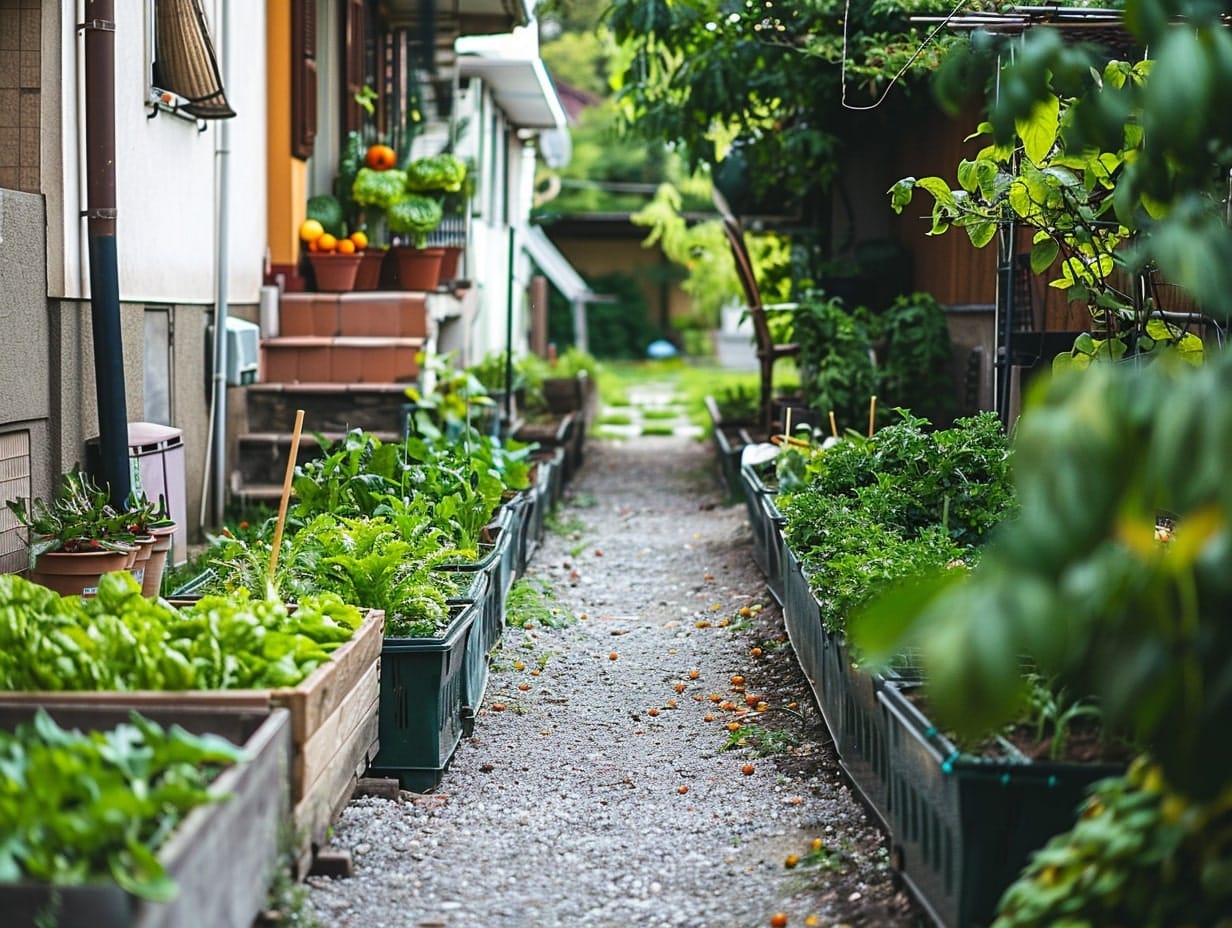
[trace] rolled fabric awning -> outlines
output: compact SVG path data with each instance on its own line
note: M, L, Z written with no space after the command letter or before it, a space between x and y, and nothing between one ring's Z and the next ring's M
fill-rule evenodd
M230 118L236 115L228 104L208 26L200 0L156 0L156 46L155 75L158 86L183 98L186 102L178 107L182 111L199 119L217 119Z

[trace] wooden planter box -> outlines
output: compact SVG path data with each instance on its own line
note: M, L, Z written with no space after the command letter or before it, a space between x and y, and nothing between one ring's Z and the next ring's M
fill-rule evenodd
M268 888L278 863L280 836L288 807L288 784L285 771L290 755L290 713L284 709L253 711L203 707L159 708L146 706L140 711L161 725L178 724L194 733L215 733L244 748L248 759L223 771L209 788L213 795L227 798L192 811L180 824L159 853L159 859L178 886L177 898L165 904L136 899L113 884L56 887L30 882L0 884L0 919L7 928L31 928L48 923L64 928L182 928L193 924L213 928L249 928L268 903ZM129 709L118 703L106 706L58 706L47 709L60 726L85 730L108 729L129 718ZM35 707L29 703L0 702L0 727L9 729L34 715ZM50 922L39 916L56 912Z
M294 688L259 690L200 690L165 692L33 692L0 694L4 701L28 706L69 707L88 705L134 708L142 712L185 709L249 710L260 711L279 707L289 709L292 750L288 773L293 825L299 842L298 873L304 875L316 849L326 844L327 833L377 752L379 667L385 613L369 609L361 628L330 659Z
M886 808L896 860L906 883L937 924L957 928L990 923L1000 896L1036 851L1055 835L1070 828L1088 786L1099 779L1123 773L1121 765L1033 762L1020 757L985 759L960 752L905 695L911 684L885 683L878 696L885 710L891 781Z

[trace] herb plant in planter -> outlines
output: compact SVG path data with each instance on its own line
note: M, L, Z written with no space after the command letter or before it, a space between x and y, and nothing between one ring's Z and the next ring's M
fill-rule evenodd
M62 476L51 500L34 499L28 510L24 499L10 500L7 504L20 523L29 530L30 578L65 595L91 594L97 587L99 577L106 572L126 569L131 563L137 549L126 516L110 506L107 492L98 486L89 475L76 467Z

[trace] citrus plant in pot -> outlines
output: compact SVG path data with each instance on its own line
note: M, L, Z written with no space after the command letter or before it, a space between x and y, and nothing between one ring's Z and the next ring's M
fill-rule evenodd
M110 505L107 491L99 487L90 476L76 466L62 476L50 501L35 497L28 508L24 499L7 500L8 507L29 533L30 579L67 596L90 593L97 588L99 577L106 572L130 568L137 550L127 516Z

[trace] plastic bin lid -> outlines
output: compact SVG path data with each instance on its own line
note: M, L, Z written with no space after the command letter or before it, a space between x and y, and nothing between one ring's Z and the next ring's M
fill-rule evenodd
M182 440L182 430L178 428L150 422L129 422L128 427L128 440L130 448L136 448L157 445L179 444Z

